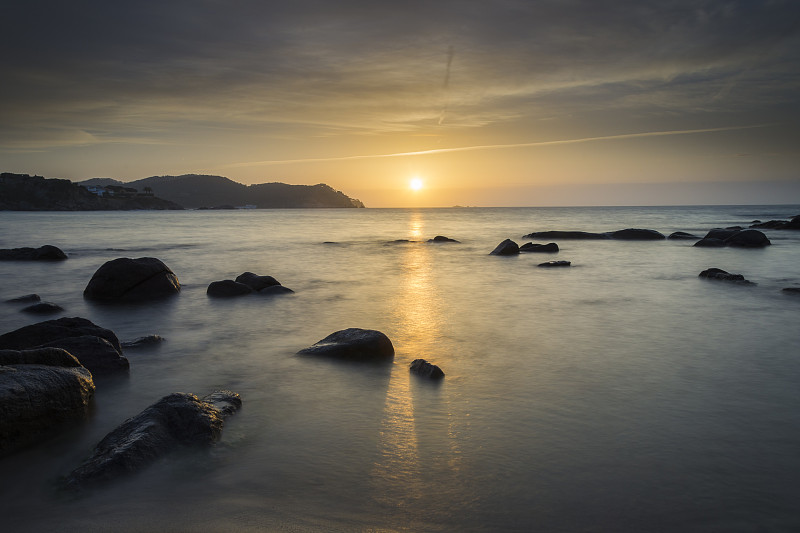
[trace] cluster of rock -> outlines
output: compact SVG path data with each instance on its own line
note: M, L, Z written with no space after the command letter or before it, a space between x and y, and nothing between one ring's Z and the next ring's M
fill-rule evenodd
M231 280L215 281L209 284L207 291L207 295L213 297L230 297L241 296L253 293L258 293L264 295L271 295L290 294L294 291L284 286L272 276L266 275L257 275L251 272L246 272Z
M710 230L703 238L695 243L694 246L701 247L725 247L727 246L745 248L760 248L771 245L770 241L764 233L755 229L743 229L736 227L737 228L714 229Z
M800 230L800 214L787 221L781 220L773 220L765 222L755 221L748 227L752 228L768 229L787 230Z

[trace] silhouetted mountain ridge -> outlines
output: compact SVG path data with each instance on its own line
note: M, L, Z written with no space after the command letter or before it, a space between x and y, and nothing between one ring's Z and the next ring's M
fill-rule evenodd
M362 203L325 184L309 185L293 185L277 182L248 185L241 184L223 176L189 174L177 176L155 176L124 183L125 187L131 187L141 190L148 186L156 196L175 202L188 208L253 205L259 208L291 208L364 207ZM107 178L93 178L79 183L88 186L121 185L120 181Z

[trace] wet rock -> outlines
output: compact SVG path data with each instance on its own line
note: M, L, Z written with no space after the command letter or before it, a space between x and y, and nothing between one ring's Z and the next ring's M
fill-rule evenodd
M666 239L675 240L697 240L701 238L692 234L681 231L677 231L670 234Z
M735 247L754 248L760 248L771 245L770 241L762 231L752 229L738 231L724 240L726 245Z
M489 254L492 255L507 256L511 255L515 255L519 254L520 250L518 244L513 241L509 239L507 239L498 244L497 247Z
M565 231L555 230L551 231L533 232L522 237L540 240L579 240L583 239L590 240L595 240L610 239L609 235L604 233L596 233L580 231Z
M118 339L112 331L101 327L84 318L76 317L64 317L58 319L41 322L23 327L0 336L0 349L12 349L17 350L31 348L61 339L85 336L95 336L107 340L121 355L122 349Z
M725 240L735 234L741 230L728 228L723 229L719 228L716 228L709 231L704 237L704 239L716 239Z
M279 285L273 285L257 291L257 294L261 295L270 296L289 294L293 294L294 291L285 286Z
M332 333L313 345L298 352L299 355L308 355L323 356L337 359L359 361L363 362L370 361L391 361L394 356L394 349L390 339L380 331L356 328L350 328Z
M71 354L96 377L122 373L127 373L130 365L128 359L107 340L98 336L86 335L59 339L41 344L42 347L55 347L65 349Z
M647 229L629 228L627 229L620 230L609 233L610 238L618 240L664 240L665 236L658 231Z
M131 341L120 342L123 349L136 349L151 346L157 345L165 341L165 339L159 335L153 334L154 335L143 336Z
M45 245L38 248L27 247L10 249L0 249L0 260L25 261L58 261L68 259L67 255L57 247L50 245Z
M703 238L695 243L693 246L698 247L725 247L726 245L724 239L714 238Z
M23 308L19 311L32 314L53 314L58 313L64 311L62 307L56 304L49 302L41 302Z
M30 303L39 302L41 299L38 294L29 294L7 300L6 299L6 303Z
M788 287L782 289L782 292L795 295L800 295L800 287Z
M430 239L426 242L431 243L460 243L460 241L444 236L436 236L432 239Z
M86 416L95 388L90 372L65 350L53 348L43 348L31 350L0 350L0 457L48 437L70 423L81 419Z
M133 258L119 258L105 263L94 274L84 291L84 297L91 300L110 301L139 301L157 299L178 294L180 290L180 284L176 275L159 259L151 257Z
M207 295L213 297L233 297L240 296L252 293L253 289L246 284L237 282L233 280L223 280L221 281L215 281L210 284L207 289Z
M423 359L415 359L410 365L410 371L423 377L434 379L439 379L444 378L445 374L438 366L430 363Z
M530 253L557 253L559 250L557 243L553 242L545 244L539 244L530 242L526 243L519 247L519 252Z
M699 277L709 279L734 282L741 284L755 284L747 280L746 280L742 274L732 274L718 268L710 268L703 271L699 274Z
M571 261L561 260L559 261L552 261L541 263L536 266L540 267L544 267L548 268L553 267L567 267L571 266Z
M90 457L68 475L65 481L66 488L78 489L110 481L122 476L131 474L143 469L161 457L183 447L209 446L220 439L225 417L240 409L241 399L238 394L227 391L218 391L202 399L192 394L176 393L164 397L137 415L127 420L107 435L98 443Z
M251 272L246 272L236 277L235 282L244 284L251 288L254 291L259 291L268 287L282 285L274 277L266 275L257 275Z

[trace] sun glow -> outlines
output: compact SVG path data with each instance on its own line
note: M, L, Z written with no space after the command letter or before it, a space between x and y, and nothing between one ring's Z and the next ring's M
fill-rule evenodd
M423 186L423 180L418 177L414 177L410 182L409 186L412 190L416 191L419 191Z

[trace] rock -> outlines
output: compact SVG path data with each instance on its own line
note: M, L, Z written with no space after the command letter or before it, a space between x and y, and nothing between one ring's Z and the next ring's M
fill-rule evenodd
M47 302L41 302L23 308L19 311L32 314L52 314L64 311L64 309L58 305L53 303Z
M244 284L251 288L254 291L259 291L267 287L282 285L274 277L257 275L251 272L246 272L236 277L235 282Z
M240 296L252 293L253 289L246 284L237 282L233 280L223 280L221 281L215 281L210 284L207 289L207 295L213 297L231 297Z
M45 321L23 327L0 336L0 349L12 349L17 350L30 348L61 339L74 337L89 336L95 336L107 340L121 355L122 351L118 338L112 331L98 326L85 318L75 317L65 317L57 319Z
M298 352L301 355L313 355L345 360L351 360L364 362L369 361L391 361L394 356L394 348L389 338L380 331L356 328L347 328L333 333L311 346Z
M522 237L540 240L577 240L581 239L594 240L610 239L609 235L604 233L595 233L580 231L560 231L556 230L552 231L533 232Z
M703 238L695 243L693 246L700 247L722 247L726 246L725 241L721 239L717 238Z
M112 301L138 301L155 299L178 294L180 290L180 284L175 274L159 259L151 257L134 258L119 258L105 263L94 274L84 291L84 297L91 300Z
M261 295L270 296L288 294L293 294L294 291L285 286L279 285L273 285L256 292Z
M39 302L41 299L38 294L29 294L7 300L6 299L6 303L30 303Z
M0 260L43 261L55 261L64 260L68 258L64 252L55 246L49 245L45 245L38 248L27 247L10 249L0 249Z
M437 236L432 239L430 239L426 242L431 243L460 243L460 241L450 238L443 236Z
M143 469L159 458L181 447L208 446L219 440L224 424L224 418L237 410L242 404L238 394L226 391L219 391L203 399L188 393L174 393L164 397L135 416L127 420L108 434L98 443L90 457L68 475L65 481L66 488L78 489L105 482Z
M783 292L790 294L795 294L800 295L800 287L786 287L788 288L783 288L782 291Z
M140 337L132 341L127 341L121 343L122 348L129 349L135 349L159 344L165 340L164 338L158 335L155 334L151 335Z
M758 220L754 220L749 227L751 228L766 229L784 229L788 221L780 220L771 220L766 222L762 222Z
M664 240L665 236L659 232L654 230L646 229L629 228L609 233L610 238L618 240Z
M794 217L789 221L786 224L782 229L793 230L800 230L800 215Z
M753 284L753 283L745 279L742 274L732 274L718 268L710 268L703 271L699 274L699 277L710 279L735 282L742 284Z
M681 231L677 231L670 234L666 239L675 240L697 240L701 238L695 235L685 232Z
M709 231L704 237L704 239L717 239L724 240L730 237L736 233L741 230L727 228L725 229L716 228Z
M730 236L724 241L726 245L735 247L754 248L760 248L771 245L770 241L763 232L755 229L740 230Z
M127 358L122 355L121 350L116 349L112 343L105 339L94 335L85 335L54 340L40 345L44 347L55 347L65 349L71 354L96 377L128 372L130 364Z
M545 244L538 244L529 242L524 244L519 248L519 252L532 253L555 253L559 251L558 245L554 242L549 243Z
M540 267L567 267L571 266L571 261L561 260L559 261L552 261L541 263L536 266Z
M411 362L410 371L411 371L423 377L434 379L439 379L444 378L445 375L441 369L436 365L430 363L423 359L417 359Z
M86 417L95 388L90 372L65 350L49 348L30 350L0 350L0 457L49 436L70 422Z
M504 256L515 255L519 254L519 246L513 241L509 239L506 239L499 244L489 255L497 255Z

